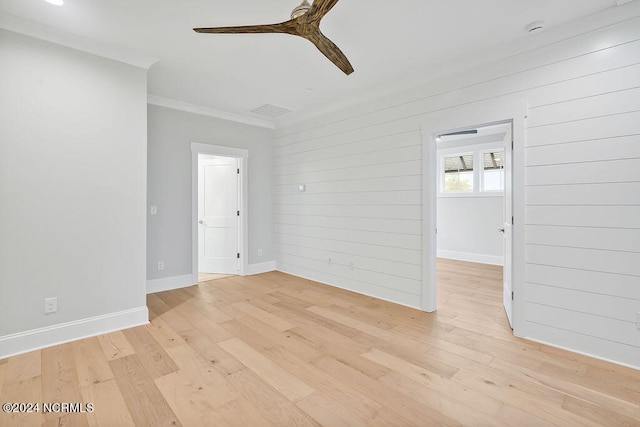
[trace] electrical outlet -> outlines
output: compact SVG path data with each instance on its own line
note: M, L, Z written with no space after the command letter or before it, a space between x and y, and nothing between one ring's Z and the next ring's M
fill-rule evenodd
M53 313L57 311L57 297L54 297L50 298L45 298L45 314Z
M157 215L158 211L158 207L156 206L150 206L150 215Z
M164 261L159 261L157 265L157 270L160 271L164 270Z
M259 257L262 257L263 255L263 251L262 249L258 249L258 253L257 251Z

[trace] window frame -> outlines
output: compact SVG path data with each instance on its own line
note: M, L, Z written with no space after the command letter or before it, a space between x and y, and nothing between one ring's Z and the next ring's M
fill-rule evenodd
M484 153L489 152L502 150L504 152L506 147L503 142L494 142L482 144L462 144L453 141L450 143L439 143L437 150L438 162L437 178L438 190L437 197L502 197L504 194L504 180L503 183L503 190L483 190L484 184ZM473 191L463 192L444 192L444 186L445 178L444 167L445 157L451 156L472 154L474 163L473 174Z
M455 152L448 154L443 154L440 158L440 171L441 171L439 192L443 194L451 195L452 194L469 194L475 192L477 186L476 173L475 174L476 167L475 156L474 152L469 150L459 152ZM472 156L473 168L471 171L472 175L472 191L445 192L445 178L446 174L445 169L445 159L448 157L459 157L468 156ZM460 173L458 170L458 177ZM466 171L467 173L470 171Z
M505 152L505 148L503 144L500 148L485 149L479 150L478 156L482 166L482 170L480 173L480 185L479 189L480 193L494 193L503 194L504 192L505 178L504 174L505 168L505 158L504 160ZM485 168L484 157L486 153L501 151L503 155L503 162L501 170L502 172L502 182L501 189L497 190L485 190Z

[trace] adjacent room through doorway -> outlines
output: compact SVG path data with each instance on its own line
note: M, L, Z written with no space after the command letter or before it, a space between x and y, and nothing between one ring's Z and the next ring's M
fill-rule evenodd
M509 285L511 254L511 171L510 164L512 133L512 123L508 122L444 133L437 136L437 192L436 203L437 225L437 249L439 280L442 270L467 270L466 276L475 275L472 281L467 280L465 286L486 286L485 279L500 277L499 281L491 282L499 284L504 281L505 289ZM505 301L506 316L511 325L511 310L507 306L509 301ZM493 301L499 306L501 301Z

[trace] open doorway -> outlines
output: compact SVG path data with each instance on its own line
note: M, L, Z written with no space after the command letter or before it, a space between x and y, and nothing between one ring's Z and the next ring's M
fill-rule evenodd
M247 229L246 170L248 151L229 147L192 143L192 239L193 279L195 283L223 278L232 275L243 275L246 268Z
M525 304L524 285L525 250L524 235L525 213L524 204L525 188L524 184L525 166L525 126L527 111L526 101L519 97L492 99L441 110L430 114L421 127L423 146L423 265L422 310L429 312L436 311L438 305L437 298L437 216L438 172L437 137L445 133L452 133L496 124L511 123L512 133L512 144L505 147L505 170L510 167L511 174L505 173L505 202L511 203L512 216L506 216L504 243L511 246L505 249L505 255L511 256L511 261L504 264L511 269L504 272L503 301L504 309L510 316L514 335L521 337L525 335L524 308Z
M468 286L503 286L501 294L510 296L508 300L503 300L507 320L512 326L511 287L511 238L512 212L511 171L512 121L482 126L477 126L455 131L445 131L436 136L437 193L436 202L437 241L437 267L439 274L455 274L454 270L466 270L465 276Z

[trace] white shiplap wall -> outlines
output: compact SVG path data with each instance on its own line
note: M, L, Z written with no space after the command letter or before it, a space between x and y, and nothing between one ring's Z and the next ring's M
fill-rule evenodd
M422 269L421 250L421 135L416 129L398 132L391 129L373 136L361 135L345 138L338 136L280 143L276 146L275 193L276 250L279 269L295 274L416 307L420 302ZM298 192L298 185L305 185L306 192Z
M275 154L275 192L277 263L280 270L411 306L420 306L422 263L421 139L419 129L436 113L459 107L513 98L524 99L529 104L525 147L515 147L525 152L525 281L517 288L523 290L523 336L640 368L640 332L635 325L640 306L640 5L634 1L615 11L603 12L601 29L597 17L589 17L583 26L591 30L438 83L277 130ZM298 193L297 185L306 184L306 192Z

